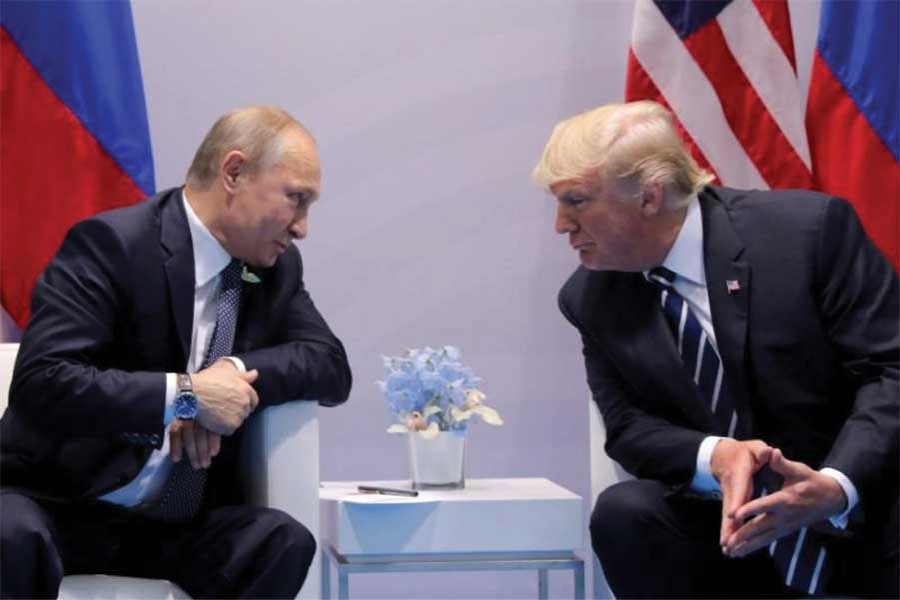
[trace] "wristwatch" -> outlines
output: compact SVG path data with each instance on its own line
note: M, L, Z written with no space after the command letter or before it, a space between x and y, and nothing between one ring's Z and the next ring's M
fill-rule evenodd
M198 400L192 388L192 382L189 374L179 373L177 376L177 388L174 405L174 416L179 419L184 420L192 420L196 418L198 413Z

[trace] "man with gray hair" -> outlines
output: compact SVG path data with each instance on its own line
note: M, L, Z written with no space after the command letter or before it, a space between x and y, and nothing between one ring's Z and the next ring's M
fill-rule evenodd
M607 453L638 479L610 486L596 500L590 527L593 546L616 597L715 597L837 593L898 597L898 437L900 433L898 278L888 262L867 238L852 208L841 199L804 191L745 191L709 185L712 177L698 167L682 144L668 110L652 102L605 105L565 120L556 127L532 175L557 198L556 232L566 235L582 263L559 292L560 309L582 336L588 384L605 422Z
M301 398L332 406L346 401L352 378L344 349L318 312L304 286L301 256L294 242L307 234L308 211L320 192L320 165L315 141L300 123L279 107L255 106L230 111L217 121L200 145L183 187L171 188L134 206L96 215L74 225L33 290L31 321L24 332L10 390L10 404L0 423L0 509L3 565L0 587L2 597L56 598L64 574L103 573L173 580L192 597L293 598L302 586L317 546L308 529L283 512L246 505L236 480L237 458L245 420L263 407Z

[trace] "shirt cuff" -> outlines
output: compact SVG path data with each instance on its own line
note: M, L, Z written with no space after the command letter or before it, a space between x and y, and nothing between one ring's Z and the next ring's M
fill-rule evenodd
M721 497L721 489L718 482L711 472L711 458L716 445L721 440L726 438L715 436L708 436L702 441L697 454L696 467L695 473L690 486L693 491L719 498Z
M174 402L177 389L177 375L174 373L166 373L166 390L165 401L164 422L164 426L168 426L174 418Z
M820 473L834 479L841 487L846 497L847 501L846 509L839 514L828 518L834 527L840 529L846 529L848 522L849 513L855 508L859 501L859 497L858 492L855 486L845 474L838 470L830 467L826 467L819 470Z
M230 361L235 367L238 371L242 373L246 373L246 368L242 360L236 357L232 356L225 356L224 359Z

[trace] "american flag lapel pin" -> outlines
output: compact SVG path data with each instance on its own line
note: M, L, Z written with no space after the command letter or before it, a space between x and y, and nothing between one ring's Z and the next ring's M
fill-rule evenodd
M726 280L726 287L729 294L737 293L741 289L739 280L734 280L728 279L730 280Z

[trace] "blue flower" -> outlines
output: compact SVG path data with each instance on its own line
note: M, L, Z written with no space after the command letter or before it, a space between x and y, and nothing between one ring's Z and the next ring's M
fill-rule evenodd
M484 395L476 387L480 382L471 369L460 364L461 353L457 347L444 346L436 349L428 347L408 350L404 356L383 356L382 361L387 373L385 380L376 382L383 394L393 424L387 431L394 432L418 431L425 437L436 435L438 431L453 431L463 434L472 415L477 415L490 424L499 425L502 421L496 411L483 405Z

